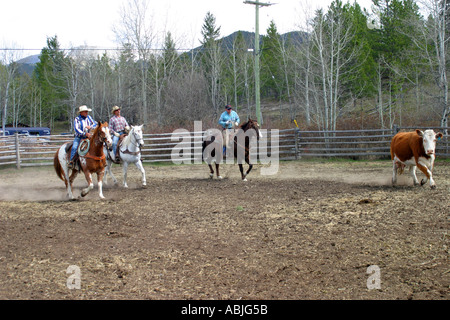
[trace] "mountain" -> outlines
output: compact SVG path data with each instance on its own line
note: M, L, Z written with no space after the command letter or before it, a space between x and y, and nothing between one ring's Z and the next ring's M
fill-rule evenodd
M247 45L249 49L254 49L254 45L255 33L251 32L243 31L237 31L221 39L222 43L222 48L226 50L231 49L236 38L239 32L241 32L243 36L244 40ZM300 46L304 41L307 37L307 34L299 31L293 31L280 35L280 39L283 42L290 42L295 45ZM260 45L264 44L263 43L264 36L260 35Z
M255 33L246 31L237 31L221 39L221 43L222 49L226 52L232 49L234 42L239 32L241 32L244 38L246 44L249 49L254 49L254 43ZM39 56L41 55L37 54L26 57L16 62L19 66L20 73L26 73L31 76L36 65L40 61ZM280 35L282 42L289 41L295 45L300 46L305 40L308 36L306 33L298 31L293 31ZM102 54L94 47L78 47L83 49L86 51L90 52L91 55L96 54ZM202 46L193 49L186 53L191 57L196 55L202 50ZM263 37L261 34L260 39L260 43L263 44ZM74 50L75 53L70 53L74 55L79 51Z
M221 47L224 52L229 52L233 48L233 44L239 32L242 33L243 37L248 49L254 49L255 33L246 31L237 31L221 39ZM292 42L295 46L300 47L302 44L308 37L306 33L298 31L293 31L280 35L280 40L283 42ZM203 45L193 49L186 53L191 57L195 56L203 50ZM260 48L263 48L263 42L264 36L260 34Z
M19 72L22 73L26 73L31 76L37 63L40 61L40 55L38 54L36 55L32 55L19 60L16 63L18 64Z

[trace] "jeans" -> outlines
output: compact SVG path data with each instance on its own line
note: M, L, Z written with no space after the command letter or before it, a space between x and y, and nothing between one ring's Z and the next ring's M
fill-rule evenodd
M114 135L112 140L113 146L113 153L115 156L116 152L117 146L120 136L118 137L115 135ZM119 135L121 135L125 133L123 130L122 132L118 132Z
M81 139L80 137L75 137L75 139L74 139L71 151L70 161L72 161L74 157L77 152L78 147L80 143Z

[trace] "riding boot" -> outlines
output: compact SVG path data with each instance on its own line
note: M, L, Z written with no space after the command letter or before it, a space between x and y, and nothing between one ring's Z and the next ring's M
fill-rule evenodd
M68 169L72 169L73 171L74 167L74 161L72 160L68 162Z
M115 158L114 162L117 164L120 164L121 160L120 162L120 153L119 148L118 146L115 154Z

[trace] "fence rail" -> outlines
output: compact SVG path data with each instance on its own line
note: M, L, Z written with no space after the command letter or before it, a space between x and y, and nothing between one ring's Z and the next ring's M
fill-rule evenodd
M334 131L301 131L297 129L275 130L263 130L264 134L258 143L257 154L259 160L262 154L272 157L277 154L280 160L294 160L303 157L337 157L357 159L363 158L371 159L390 158L390 142L394 134L402 130L409 131L413 128L395 128L391 130L387 129ZM53 165L53 157L57 149L64 143L73 140L72 136L64 135L38 136L17 135L0 137L0 168L6 166L16 166L19 170L21 167L46 166ZM205 131L199 132L180 132L153 134L144 134L145 145L142 150L142 159L143 163L166 162L172 162L174 156L182 155L183 160L202 161L202 141L209 133ZM437 128L431 128L444 134L444 138L437 143L436 154L438 158L450 158L450 139L448 134L449 128Z

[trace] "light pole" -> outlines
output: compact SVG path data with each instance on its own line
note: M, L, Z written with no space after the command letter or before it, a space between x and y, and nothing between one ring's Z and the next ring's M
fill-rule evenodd
M269 3L262 3L257 0L255 1L244 1L245 4L250 4L255 5L255 41L254 45L255 55L255 96L256 114L258 123L262 125L262 116L260 108L260 67L259 63L260 58L259 39L259 7L269 6L273 4Z

